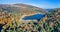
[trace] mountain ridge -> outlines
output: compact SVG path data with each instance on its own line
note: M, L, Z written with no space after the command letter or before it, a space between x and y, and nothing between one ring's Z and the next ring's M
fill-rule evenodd
M45 13L44 9L38 7L32 6L32 5L26 5L26 4L11 4L11 5L10 4L0 4L0 9L2 9L2 10L4 9L4 10L12 10L12 11L17 11L21 13L27 13L28 12L36 13L37 12L41 13L42 12L42 13ZM3 8L3 9L2 8Z

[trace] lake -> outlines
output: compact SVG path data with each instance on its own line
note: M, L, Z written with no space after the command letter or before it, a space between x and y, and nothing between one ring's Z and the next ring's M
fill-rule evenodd
M35 20L40 21L40 18L41 20L44 16L45 18L45 14L33 14L35 15L26 16L22 19L25 20Z

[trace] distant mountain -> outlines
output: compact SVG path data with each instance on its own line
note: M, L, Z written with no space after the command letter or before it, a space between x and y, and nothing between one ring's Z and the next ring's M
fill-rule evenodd
M46 12L53 12L58 10L59 12L60 8L55 8L53 9L45 9Z
M21 4L0 4L0 11L3 10L1 11L13 12L25 13L27 14L32 13L39 13L37 12L41 13L45 13L44 9L37 7L31 5Z
M53 12L55 10L53 9L47 9L44 11L49 12Z
M51 12L56 11L54 10L59 10L60 8L48 9L44 9L37 7L31 5L23 4L19 3L21 4L0 4L0 11L6 11L9 12L7 13L14 12L25 14L30 14L39 13L43 13L44 14L48 12L48 13Z

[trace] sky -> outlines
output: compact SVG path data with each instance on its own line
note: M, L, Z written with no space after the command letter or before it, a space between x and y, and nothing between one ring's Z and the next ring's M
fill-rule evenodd
M16 4L21 3L31 5L36 6L42 8L47 8L45 9L50 8L60 8L60 0L0 0L0 4Z

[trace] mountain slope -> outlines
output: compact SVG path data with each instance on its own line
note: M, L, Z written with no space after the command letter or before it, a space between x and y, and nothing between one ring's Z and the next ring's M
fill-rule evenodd
M41 13L45 13L44 9L33 6L24 4L0 4L0 12L1 10L4 11L10 12L14 12L25 13L23 14L27 13L25 14L33 13L31 14L35 13L39 13L37 12Z

